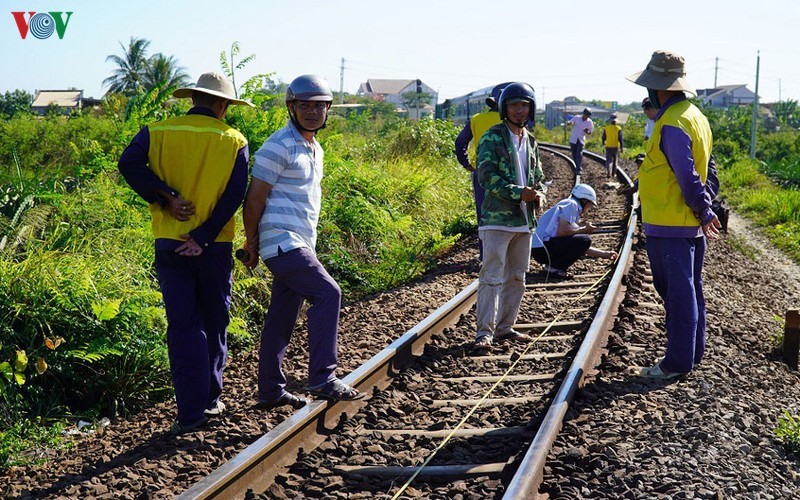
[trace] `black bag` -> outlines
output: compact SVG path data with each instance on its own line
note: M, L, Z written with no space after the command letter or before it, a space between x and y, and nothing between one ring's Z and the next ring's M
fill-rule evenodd
M728 221L730 209L725 199L718 198L712 201L711 208L714 213L717 217L721 224L721 231L727 233Z

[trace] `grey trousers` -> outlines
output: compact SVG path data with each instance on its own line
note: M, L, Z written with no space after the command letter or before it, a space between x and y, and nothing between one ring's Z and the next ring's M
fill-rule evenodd
M483 259L480 271L476 311L477 321L477 330L476 339L487 336L493 337L497 333L502 335L510 331L517 318L521 301L525 288L525 274L529 267L532 236L530 232L514 232L499 230L480 230L479 234L483 245Z

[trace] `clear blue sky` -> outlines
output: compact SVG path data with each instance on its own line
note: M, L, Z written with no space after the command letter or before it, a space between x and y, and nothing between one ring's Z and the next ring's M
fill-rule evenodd
M345 58L344 91L354 93L367 78L419 78L439 92L439 101L506 80L523 80L534 86L539 104L572 95L585 99L615 100L624 103L641 100L646 91L625 80L625 76L643 69L654 49L667 49L683 54L687 61L688 81L697 88L712 87L718 58L717 84L745 84L754 91L757 50L761 51L760 95L763 102L800 98L800 47L797 23L800 18L800 3L796 0L764 0L760 2L677 0L662 3L637 1L503 2L468 0L389 1L379 0L269 0L246 2L172 0L125 2L85 0L2 0L0 11L0 92L19 88L32 93L37 89L80 88L88 96L101 97L106 90L100 86L114 67L104 59L110 54L121 55L120 41L126 46L131 36L151 40L150 52L176 56L194 81L202 72L219 69L219 54L238 40L242 56L257 55L236 79L240 82L256 73L273 72L286 83L299 74L316 72L327 78L335 90L339 90L341 58ZM11 11L73 11L63 39L57 37L21 39Z

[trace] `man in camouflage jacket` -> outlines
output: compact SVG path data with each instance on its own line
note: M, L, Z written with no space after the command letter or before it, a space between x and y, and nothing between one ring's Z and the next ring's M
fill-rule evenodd
M477 306L477 321L476 348L482 350L490 349L494 338L527 341L530 337L511 329L517 317L525 285L525 274L529 266L531 246L531 231L537 220L536 211L544 202L543 172L541 168L537 142L524 126L533 119L535 104L532 87L524 83L518 82L508 86L501 95L499 106L503 122L489 129L481 138L478 148L478 177L485 194L479 226L479 235L482 241L484 253L479 279Z

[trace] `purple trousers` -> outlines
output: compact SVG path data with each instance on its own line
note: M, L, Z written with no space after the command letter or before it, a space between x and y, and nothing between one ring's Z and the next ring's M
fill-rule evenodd
M646 246L655 288L664 301L666 313L667 348L665 357L661 364L663 369L669 372L688 372L703 359L706 340L706 312L702 284L702 270L706 243L704 237L692 238L668 238L647 236Z
M204 418L204 410L215 405L222 391L224 369L227 356L227 327L229 323L229 309L231 301L232 271L233 262L230 244L225 252L207 252L195 257L186 257L178 255L172 251L155 251L155 265L167 315L167 346L178 412L177 420L182 424L190 424Z
M264 260L273 277L270 303L261 337L258 372L258 398L263 401L272 401L282 396L285 390L286 378L281 368L303 301L311 303L307 312L308 320L309 370L308 385L313 388L321 386L335 377L337 362L338 323L341 299L341 288L324 268L313 251L307 248L299 248L286 252L278 251L280 255Z

